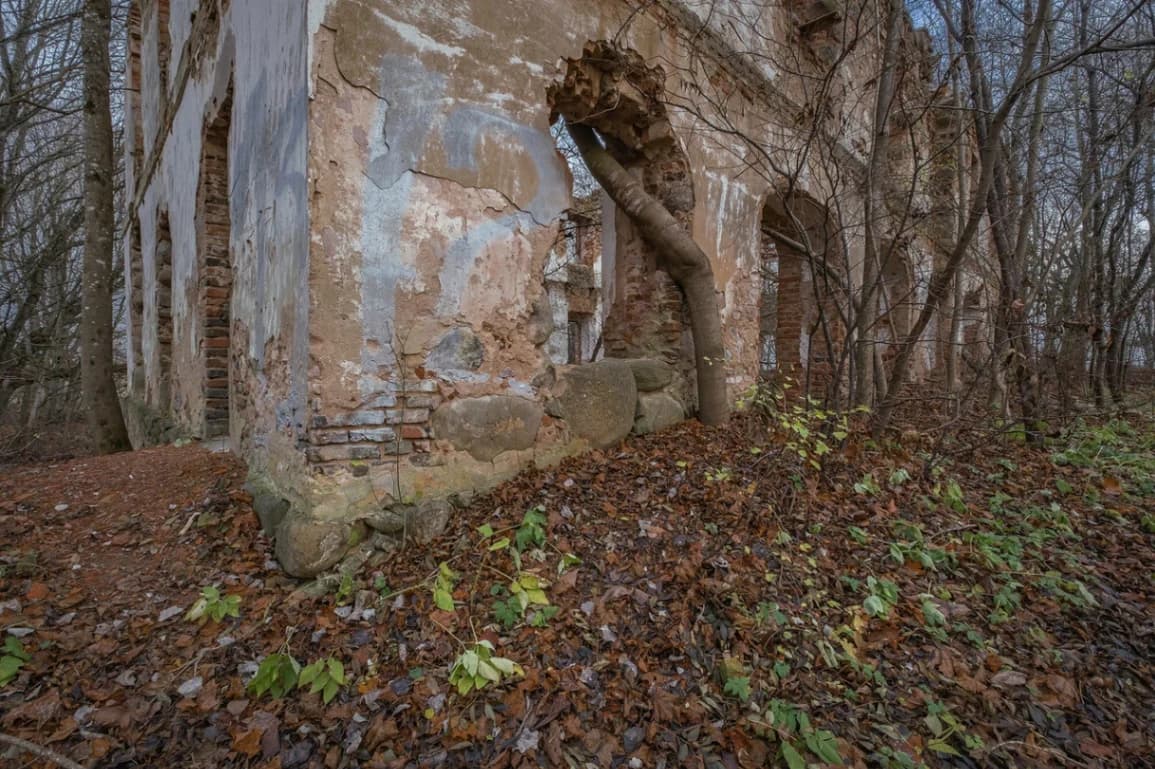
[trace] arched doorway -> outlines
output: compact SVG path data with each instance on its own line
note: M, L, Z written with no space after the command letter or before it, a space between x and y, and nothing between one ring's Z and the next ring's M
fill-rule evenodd
M833 381L844 336L842 323L833 300L843 285L842 273L841 244L826 207L801 192L771 193L764 204L761 222L761 279L759 321L760 376L768 379L793 378L806 394L819 393Z

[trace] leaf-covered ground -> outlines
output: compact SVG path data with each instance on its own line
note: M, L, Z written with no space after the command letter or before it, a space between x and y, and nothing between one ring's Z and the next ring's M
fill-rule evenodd
M833 452L808 418L785 419L771 435L749 419L723 431L691 425L524 476L470 505L435 545L379 554L354 577L308 592L278 572L241 487L243 468L230 457L186 446L0 471L0 682L0 733L25 739L87 767L399 767L475 766L638 767L877 766L1139 767L1155 765L1155 426L1150 416L1129 419L1078 427L1039 452L998 436L965 435L943 449L913 430L883 447L855 439ZM275 698L248 685L255 675L273 684L273 654L292 684L292 660L324 676ZM222 621L190 622L185 613L212 584L229 604L210 602ZM49 759L0 744L0 765L53 766ZM481 670L482 657L509 660Z

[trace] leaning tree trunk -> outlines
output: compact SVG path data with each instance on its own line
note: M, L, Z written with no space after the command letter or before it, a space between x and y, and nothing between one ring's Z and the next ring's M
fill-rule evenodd
M657 250L661 266L679 286L685 296L691 317L691 328L695 351L700 422L710 425L724 424L729 418L729 401L726 389L725 362L720 315L715 294L714 278L709 259L672 214L656 199L603 147L590 126L567 122L567 127L588 169L617 206L630 218L647 242Z
M113 148L110 97L109 41L111 17L110 0L86 0L83 21L82 46L85 67L84 88L85 162L85 239L81 319L80 323L82 390L90 429L96 450L103 453L127 449L130 445L113 376L113 340L112 299L114 232Z

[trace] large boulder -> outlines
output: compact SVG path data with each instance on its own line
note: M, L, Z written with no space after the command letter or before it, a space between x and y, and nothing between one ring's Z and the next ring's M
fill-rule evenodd
M397 503L371 513L364 518L365 523L372 529L382 534L398 537L406 536L409 540L422 544L430 542L444 531L452 515L453 507L447 500L437 499L429 499L416 504Z
M637 388L631 366L623 360L606 359L596 362L559 369L558 376L548 408L550 414L565 420L572 433L586 440L595 447L602 448L616 444L628 435L634 423Z
M449 440L457 449L466 451L477 460L489 461L505 451L526 449L533 446L543 417L543 408L538 402L514 396L492 395L475 398L461 398L444 403L432 414L432 424L435 438Z
M448 331L439 340L427 356L425 367L433 373L448 376L477 371L484 361L484 348L481 342L470 328L458 326Z
M337 564L348 550L359 541L364 530L361 525L347 520L335 519L319 519L297 512L291 512L281 523L277 530L275 548L277 558L285 572L295 577L311 578Z
M439 499L429 499L421 502L414 506L409 518L408 535L419 544L427 544L444 532L452 516L453 507L447 500Z
M278 494L271 484L263 478L254 475L246 484L245 488L252 496L252 508L257 515L265 534L271 538L275 537L277 530L289 512L290 504L288 500Z
M675 398L665 393L641 393L638 398L637 409L633 430L638 436L662 430L681 422L685 417L685 412L683 404Z
M631 368L639 392L651 392L661 390L671 384L674 372L672 367L664 361L650 358L638 358L625 361Z

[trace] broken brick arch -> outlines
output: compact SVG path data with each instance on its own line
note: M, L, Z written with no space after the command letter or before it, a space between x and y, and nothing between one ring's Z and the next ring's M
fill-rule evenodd
M203 363L204 422L201 433L206 437L228 435L231 415L230 336L230 310L233 280L229 174L229 140L233 95L232 80L217 108L216 114L207 124L203 135L198 184L196 217L199 279L198 312Z
M691 237L694 196L689 163L677 140L665 108L665 74L659 66L649 66L639 54L607 41L588 41L579 59L568 59L566 76L548 88L552 124L562 118L588 169L614 203L613 295L609 298L602 338L606 357L642 357L663 359L685 374L684 404L698 403L699 418L714 425L725 421L728 415L724 350L721 343L721 324L711 263Z
M826 207L799 190L775 191L769 194L763 206L760 243L761 283L759 317L760 377L771 379L788 376L796 380L805 394L818 393L831 383L844 335L833 301L844 284L842 244Z

